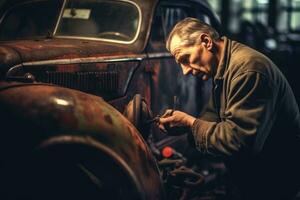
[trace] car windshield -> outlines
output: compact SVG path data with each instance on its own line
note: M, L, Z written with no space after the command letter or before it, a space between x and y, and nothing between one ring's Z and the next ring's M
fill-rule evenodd
M61 20L56 32L55 35L60 36L87 37L97 38L99 39L129 42L134 40L136 36L140 21L139 12L138 8L132 3L125 1L110 1L92 0L86 1L72 0L67 3L63 12Z
M63 11L61 13L62 1L58 0L42 0L40 1L35 1L19 4L8 10L2 18L0 26L0 40L15 40L50 36L54 35L58 37L74 37L87 38L116 42L131 43L136 39L141 21L141 17L139 9L135 4L126 0L118 0L114 1L110 0L72 0L66 1ZM61 22L57 23L60 14L61 14L60 21Z
M0 40L13 40L33 38L40 37L44 37L53 33L60 11L61 5L61 1L50 0L46 1L42 1L28 2L16 5L7 11L1 21L0 28Z

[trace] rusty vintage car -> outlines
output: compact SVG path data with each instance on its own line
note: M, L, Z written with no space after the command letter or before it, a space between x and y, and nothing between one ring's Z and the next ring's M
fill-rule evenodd
M1 127L0 199L100 199L174 199L183 195L181 187L168 185L166 170L173 166L178 170L178 160L183 161L182 150L185 138L169 137L160 133L156 127L147 122L157 114L161 114L167 107L173 107L173 96L177 96L180 100L177 104L177 108L195 115L199 113L202 104L205 100L205 96L199 95L198 91L204 91L206 86L194 78L182 76L174 60L165 48L165 40L172 26L178 21L189 16L197 17L219 28L219 22L206 1L195 0L34 0L8 0L1 5L0 32L0 116ZM160 150L168 144L174 149L178 148L177 159L164 160ZM186 167L180 173L197 179L192 182L184 182L194 186L202 181L201 176Z

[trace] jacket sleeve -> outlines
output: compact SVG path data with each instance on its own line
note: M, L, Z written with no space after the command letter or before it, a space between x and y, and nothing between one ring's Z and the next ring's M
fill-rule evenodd
M275 115L274 106L274 95L276 92L272 85L263 74L251 71L239 75L232 80L231 81L229 89L226 94L227 100L221 122L213 122L201 119L196 119L192 127L192 132L197 149L204 153L209 153L215 155L231 155L242 150L251 151L252 154L260 151L267 136L274 122Z

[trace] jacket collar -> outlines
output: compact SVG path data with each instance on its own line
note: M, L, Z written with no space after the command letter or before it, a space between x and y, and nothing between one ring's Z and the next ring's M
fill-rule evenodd
M215 83L219 82L219 81L223 80L223 77L227 67L228 67L229 62L230 58L231 46L231 40L224 36L222 38L224 41L224 51L222 53L221 58L216 70L217 70L215 75L213 79Z

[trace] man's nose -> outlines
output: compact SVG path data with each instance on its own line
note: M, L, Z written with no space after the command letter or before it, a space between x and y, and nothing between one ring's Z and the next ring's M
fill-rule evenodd
M182 70L183 74L184 75L188 75L191 71L192 69L190 67L183 65L181 65Z

